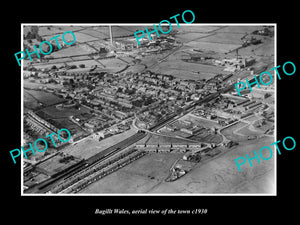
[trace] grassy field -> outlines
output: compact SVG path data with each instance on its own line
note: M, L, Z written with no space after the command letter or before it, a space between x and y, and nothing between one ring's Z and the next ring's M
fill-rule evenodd
M157 153L153 154L149 154L139 159L117 171L90 185L79 193L151 193L158 186L163 183L165 179L169 174L169 170L175 161L182 157L183 154L179 153L175 154L164 154Z
M178 30L178 34L185 33L209 33L217 30L222 27L220 26L215 26L197 25L195 24L191 25L181 24L179 29L177 26L174 26L172 28L174 27L174 29Z
M42 37L49 36L53 37L54 36L60 34L62 35L65 31L70 31L74 32L82 29L84 27L78 26L65 26L59 25L61 26L39 26L39 30L38 32ZM28 26L25 30L24 28L24 32L28 32Z
M86 68L93 67L91 66L97 65L97 67L103 68L103 65L96 61L97 60L92 60L90 59L88 60L83 60L72 62L68 62L65 64L70 65L76 65L77 67L78 69L80 64L84 64ZM71 71L73 70L68 70Z
M44 38L46 36L50 36L52 37L56 35L57 34L62 34L66 31L62 29L62 26L42 26L38 26L38 34ZM28 35L26 34L31 30L31 26L24 26L23 31L24 35ZM65 27L71 30L71 27L69 26ZM81 29L79 26L78 29ZM49 27L49 29L47 28Z
M77 45L69 47L64 48L54 52L52 52L50 56L55 57L53 58L62 57L70 57L80 55L85 55L96 52L94 49L85 44L79 44L81 45Z
M192 48L197 49L204 51L212 51L220 53L227 53L227 52L235 50L237 48L241 47L242 43L240 44L231 44L215 43L205 42L201 39L198 41L192 41L186 44L185 45Z
M90 112L90 110L82 106L81 105L80 109L72 108L65 108L57 109L55 105L48 107L38 110L41 111L45 113L51 118L56 119L67 118L71 116L74 116Z
M261 29L264 27L262 26L227 26L225 27L224 27L216 31L216 33L231 33L242 34L251 33L256 30Z
M91 58L88 56L74 56L76 57L72 57L71 56L72 60L76 61L79 60L77 61L84 60L88 60Z
M208 35L209 34L203 33L180 33L175 35L177 41L178 39L181 42L185 43L193 40L202 38Z
M192 79L196 80L206 78L204 79L209 79L220 73L224 73L223 68L211 65L209 65L194 63L185 62L181 60L177 59L173 59L171 58L159 64L150 70L159 73L172 75L174 76L183 79Z
M106 38L107 38L109 33L107 31L107 35L100 32L94 29L94 27L88 27L85 29L80 31L80 33L82 33L95 38L102 40Z
M99 38L86 34L80 31L76 31L72 32L74 33L76 39L75 43L82 43L92 41L98 40ZM65 34L64 38L66 42L72 42L74 38L73 37L71 33L66 33L68 34ZM51 40L49 39L56 35L45 35L42 37L46 39L47 40ZM60 44L61 43L63 42L62 38L62 34L66 31L62 31L61 34L61 36L57 38Z
M242 38L244 35L245 34L229 33L216 33L216 34L205 37L201 39L201 43L202 41L205 42L215 43L228 44L238 45L242 44L241 36Z
M105 69L112 73L118 72L119 71L123 69L127 66L127 63L126 63L119 59L115 58L111 59L107 59L101 60L102 59L98 60L105 66Z
M25 95L27 100L32 101L33 98L34 100L42 103L47 106L50 105L60 103L65 101L65 99L60 98L50 93L49 93L42 91L28 90L24 89L24 95Z
M38 101L30 94L25 91L24 90L23 100L24 108L27 109L25 108L29 109L34 110L39 108L40 107L39 102L40 101Z

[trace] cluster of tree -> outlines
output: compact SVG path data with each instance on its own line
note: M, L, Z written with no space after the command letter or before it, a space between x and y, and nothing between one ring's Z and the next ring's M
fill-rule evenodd
M27 34L23 36L24 40L28 40L26 41L30 44L34 44L33 43L32 39L36 39L39 43L40 42L46 41L46 39L41 37L38 33L39 29L38 26L31 26L30 30ZM51 44L52 46L52 52L59 50L57 44L52 42ZM50 46L45 44L45 45L42 46L44 52L49 52L50 50ZM24 49L28 49L29 52L35 51L32 48L24 43ZM42 57L45 55L41 54L39 55ZM35 57L37 57L36 54L32 56Z
M137 90L134 88L129 89L129 88L122 89L120 86L117 90L117 92L121 93L125 93L126 94L131 95L135 94Z
M74 156L70 155L68 156L66 156L60 159L59 158L59 163L67 163L72 160L74 160Z
M154 100L156 99L154 99L150 96L151 97L142 96L142 97L133 101L132 104L133 106L138 107L146 106L151 104L156 101Z
M25 40L29 40L29 43L32 43L31 39L35 39L39 41L40 42L44 41L44 40L38 33L39 29L38 26L31 26L30 31L28 31L28 32L25 36L24 34L24 38Z

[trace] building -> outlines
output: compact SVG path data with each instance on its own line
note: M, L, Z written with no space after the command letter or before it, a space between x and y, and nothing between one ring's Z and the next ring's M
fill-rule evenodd
M251 98L265 99L269 96L268 93L260 91L254 91L249 94L249 96L253 97Z

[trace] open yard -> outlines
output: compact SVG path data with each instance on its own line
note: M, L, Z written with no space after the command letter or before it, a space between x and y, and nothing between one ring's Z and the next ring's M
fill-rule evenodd
M190 113L181 118L183 120L187 120L192 122L196 125L200 125L206 128L210 128L214 127L219 128L222 126L217 122L213 121L196 116Z
M218 144L222 142L223 141L223 137L221 135L217 134L209 134L206 129L206 131L202 132L199 134L192 136L191 139L199 142L213 143Z
M63 152L67 153L76 157L87 159L102 151L111 146L112 146L112 143L117 143L131 136L136 133L136 129L131 129L124 132L104 139L100 141L91 137L88 137L79 142L75 144L70 145L63 149Z

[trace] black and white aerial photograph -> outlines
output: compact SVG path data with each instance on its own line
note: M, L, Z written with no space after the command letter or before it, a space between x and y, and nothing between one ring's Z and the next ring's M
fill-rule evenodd
M18 55L22 70L22 145L24 149L34 149L21 156L21 177L22 195L96 195L276 195L276 155L264 150L261 154L260 149L275 142L276 100L276 75L270 69L276 66L276 23L256 24L202 24L198 23L177 25L172 22L172 27L166 23L154 29L153 23L103 24L47 24L22 23L22 52ZM265 75L257 83L253 77L269 70L273 77ZM256 158L254 151L260 154Z
M296 179L299 169L299 157L296 143L298 133L298 96L297 67L299 63L297 25L299 14L295 3L214 1L178 2L129 1L36 3L29 1L14 3L12 7L6 7L3 15L1 96L2 140L2 173L3 215L9 221L18 219L24 225L35 222L55 224L77 224L83 221L87 224L122 223L132 222L163 224L184 223L219 224L249 221L269 224L283 218L288 221L297 217L299 209L290 204L297 199Z

